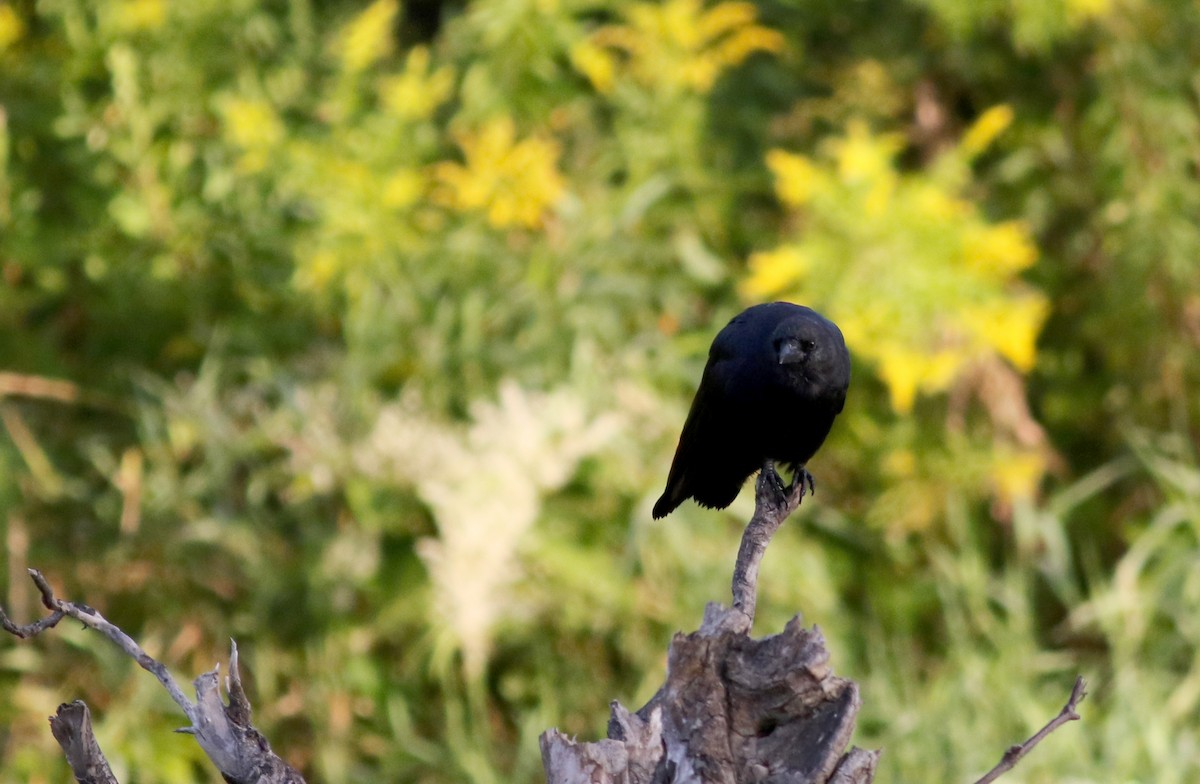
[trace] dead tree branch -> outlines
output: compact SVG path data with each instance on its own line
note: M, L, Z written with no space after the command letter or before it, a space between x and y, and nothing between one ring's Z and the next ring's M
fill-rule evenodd
M870 784L878 753L846 748L861 701L855 683L832 674L822 635L794 618L781 634L755 641L740 630L745 620L741 612L710 604L700 631L675 637L669 650L667 682L648 709L634 714L614 702L608 740L581 744L552 729L540 741L549 784L628 782L632 784L773 781L854 784Z
M733 609L709 604L701 628L692 634L677 634L669 647L666 683L649 703L635 714L614 701L607 740L582 744L553 729L540 738L543 761L549 784L730 784L761 781L818 784L868 784L872 781L879 752L847 748L861 702L856 683L833 675L823 637L818 629L805 629L797 616L780 634L757 641L749 637L756 601L758 567L769 541L804 495L804 480L798 477L791 488L783 489L773 469L761 473L756 484L756 510L743 537L733 581Z
M786 489L779 486L780 480L772 460L767 460L756 479L756 500L755 511L743 534L736 560L732 581L733 609L738 610L747 619L746 632L750 629L755 614L759 565L771 540L785 519L798 508L805 493L806 479L809 489L813 487L811 476L803 468L799 469L791 487Z
M229 701L226 705L220 695L219 667L198 677L194 682L196 702L190 701L167 668L144 651L134 640L92 608L85 605L57 599L45 576L31 568L28 573L40 592L44 605L52 615L25 626L16 625L0 610L0 622L5 630L20 638L32 637L52 627L65 617L70 617L101 633L158 679L189 720L191 725L176 731L193 735L229 784L304 784L304 779L273 752L265 738L251 723L251 708L241 684L236 643L231 642L230 673L224 682ZM52 730L62 746L79 782L115 782L110 770L105 778L92 775L109 768L92 735L86 706L77 702L60 708L58 717L51 720ZM81 777L81 770L93 778Z
M28 569L29 575L41 593L43 605L54 613L74 618L90 628L98 630L141 666L155 676L193 724L198 718L194 706L184 694L181 688L166 667L148 655L135 641L93 609L85 605L60 600L54 595L53 590L42 573L35 569Z
M62 748L78 784L119 784L93 735L89 710L84 702L76 700L71 703L59 705L55 715L49 718L52 733Z
M1077 705L1086 697L1086 681L1081 677L1077 677L1069 699L1059 714L1023 743L1012 746L1006 750L998 764L986 774L975 782L975 784L989 784L1014 767L1018 761L1022 758L1047 736L1064 724L1081 719L1076 710Z

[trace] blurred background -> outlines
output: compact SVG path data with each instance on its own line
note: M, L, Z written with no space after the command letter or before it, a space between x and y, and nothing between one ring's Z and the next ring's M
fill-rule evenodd
M811 305L840 323L856 362L848 407L812 467L820 488L777 537L763 565L757 634L774 633L797 611L827 634L836 671L862 684L858 745L884 748L879 781L970 781L1060 709L1078 672L1092 683L1083 718L1053 736L1006 778L1007 782L1195 782L1200 776L1200 467L1196 452L1200 331L1200 7L1192 0L831 0L618 2L614 0L0 0L0 526L4 527L3 606L23 622L40 613L24 568L42 568L64 595L94 605L187 680L226 658L229 637L239 640L258 727L315 782L537 782L541 774L537 735L551 726L592 739L603 735L609 699L639 707L662 681L669 635L698 626L705 601L723 601L751 492L721 513L686 506L662 522L649 518L713 334L745 305L779 298ZM67 623L32 643L0 642L0 782L60 782L70 777L44 721L59 702L84 698L95 712L100 741L124 782L214 781L161 686L103 640Z

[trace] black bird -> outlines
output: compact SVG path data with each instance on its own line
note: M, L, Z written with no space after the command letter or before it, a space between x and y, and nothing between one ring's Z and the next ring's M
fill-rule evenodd
M850 359L840 328L810 308L784 302L754 305L732 319L713 341L703 376L682 431L664 492L653 507L653 518L663 518L690 497L703 507L724 508L733 502L746 479L769 460L790 465L795 474L794 482L813 482L804 466L826 439L836 415L842 410L850 379Z

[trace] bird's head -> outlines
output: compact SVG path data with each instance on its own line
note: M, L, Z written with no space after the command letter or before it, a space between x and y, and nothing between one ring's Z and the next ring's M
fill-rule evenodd
M850 369L849 355L842 334L836 325L814 312L810 311L782 321L772 333L771 342L777 367L793 388L815 397L844 394L849 383Z

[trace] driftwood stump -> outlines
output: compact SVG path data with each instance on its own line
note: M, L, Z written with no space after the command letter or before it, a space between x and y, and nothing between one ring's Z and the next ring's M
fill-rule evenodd
M552 729L541 737L542 756L549 784L658 784L694 782L731 784L748 782L865 784L872 781L878 752L846 749L861 702L856 684L833 674L820 630L804 628L797 617L778 635L755 641L745 633L743 617L739 612L710 604L699 632L677 635L669 646L667 683L645 708L634 714L614 702L606 741L579 743Z
M734 571L732 609L710 603L699 631L676 635L669 647L667 681L650 702L635 714L614 701L606 740L582 744L552 729L540 737L543 762L549 784L741 784L748 781L782 784L865 784L872 781L879 751L846 750L861 703L856 683L833 675L824 639L818 628L805 629L797 615L780 634L756 641L748 636L754 613L758 565L770 539L783 521L799 504L806 487L800 479L784 489L772 465L766 464L756 484L756 510L743 536Z

